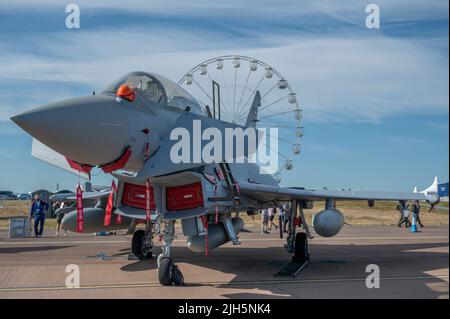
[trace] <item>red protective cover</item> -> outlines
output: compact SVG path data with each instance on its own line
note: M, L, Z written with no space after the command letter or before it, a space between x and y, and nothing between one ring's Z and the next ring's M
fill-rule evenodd
M128 183L125 183L124 189L122 197L122 204L125 205L145 210L146 208L146 186L137 185ZM155 204L153 194L153 190L151 187L150 198L150 206L151 210L155 210Z
M199 207L203 207L203 199L202 186L201 182L187 185L166 188L167 208L170 211L174 211L190 209Z
M101 167L105 174L106 173L110 173L116 170L123 168L127 163L132 153L130 147L127 147L125 151L120 157L119 159L112 163Z

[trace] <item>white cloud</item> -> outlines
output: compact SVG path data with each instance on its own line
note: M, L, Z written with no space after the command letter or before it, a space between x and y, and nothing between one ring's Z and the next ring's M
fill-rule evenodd
M156 28L140 30L130 28L117 31L82 32L72 34L64 33L46 34L35 39L35 43L47 48L51 56L24 54L2 54L0 76L5 78L76 82L88 84L94 89L99 89L124 73L134 70L152 71L169 77L176 81L191 67L210 57L226 54L241 54L256 57L275 67L289 79L291 85L298 94L307 121L378 121L383 118L400 114L448 114L448 57L441 55L427 40L405 39L394 39L380 36L372 37L312 37L296 33L284 34L259 34L255 32L249 36L248 41L225 38L213 32L205 31L202 35L184 31ZM4 116L8 111L3 110L0 118ZM245 42L253 42L251 46Z
M192 66L210 57L226 54L242 54L256 57L272 65L288 78L291 85L298 95L305 112L305 121L378 121L386 117L402 114L448 114L448 55L443 55L441 50L448 52L448 38L433 39L389 38L377 33L359 32L355 34L313 34L275 26L263 32L257 27L227 25L227 33L204 27L177 28L173 26L147 25L140 28L133 27L129 26L114 30L80 28L75 31L37 33L26 41L33 50L17 52L14 44L20 39L12 39L10 43L0 43L1 57L0 78L17 80L54 81L61 85L73 86L72 82L86 84L97 91L122 74L134 70L153 71L177 80ZM164 16L231 16L235 19L258 17L261 21L279 18L288 22L290 16L300 19L321 15L331 19L322 18L324 27L335 19L358 25L364 20L366 1L285 1L281 3L265 0L244 2L238 1L173 1L135 1L126 5L123 1L113 0L108 2L80 0L75 2L85 10L106 8ZM399 21L448 18L448 1L392 1L378 0L383 18ZM3 97L4 93L0 87L1 108L0 120L4 120L15 112L30 105L19 101L21 97L31 101L33 93L22 90L23 94L12 107ZM3 0L1 6L31 10L37 6L57 8L63 6L60 1L44 0L38 4L32 0L17 1ZM56 97L50 85L41 88L43 97ZM236 30L236 38L229 35Z

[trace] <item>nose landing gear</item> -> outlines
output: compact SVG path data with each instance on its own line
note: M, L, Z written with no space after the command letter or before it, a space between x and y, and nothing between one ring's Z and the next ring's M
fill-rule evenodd
M177 265L173 263L172 258L160 255L161 256L158 267L158 275L159 281L162 285L167 286L173 284L177 286L181 286L184 285L184 278L182 274Z
M165 221L165 228L163 232L163 242L162 253L158 256L157 260L158 270L158 275L159 281L161 285L168 286L173 284L179 286L184 285L184 278L181 272L176 264L172 260L170 257L171 249L171 245L173 241L175 231L174 227L175 221Z

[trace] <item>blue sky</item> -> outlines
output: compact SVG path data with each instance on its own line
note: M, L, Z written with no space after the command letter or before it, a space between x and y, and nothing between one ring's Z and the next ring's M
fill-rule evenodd
M65 7L69 2L45 0L40 2L3 0L0 5L0 189L26 192L39 187L55 189L57 181L63 188L74 188L77 178L30 156L31 137L9 121L9 117L26 109L61 98L84 95L101 88L122 74L132 70L154 71L177 81L189 68L210 57L228 54L239 54L253 56L274 66L285 76L298 95L304 112L305 135L302 141L302 154L295 159L293 171L284 177L283 182L287 186L364 188L372 190L411 190L416 184L420 189L428 186L436 175L443 181L448 180L449 154L449 93L448 2L439 0L353 1L180 1L73 1L81 8L81 29L71 30L65 28ZM381 30L367 29L365 8L368 3L377 3L381 11ZM98 173L92 180L98 184L110 184L110 176ZM70 128L79 129L82 123L69 123Z

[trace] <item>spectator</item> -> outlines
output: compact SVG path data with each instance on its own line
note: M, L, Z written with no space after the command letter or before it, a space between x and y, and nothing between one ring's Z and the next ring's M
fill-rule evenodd
M402 201L400 205L398 205L398 209L400 212L400 218L397 226L401 228L403 223L405 223L405 227L408 228L410 227L409 212L409 204L406 202L408 201Z
M34 198L34 200L31 205L29 218L31 219L34 218L34 229L35 237L41 237L43 233L45 220L45 213L48 208L49 208L49 204L41 200L39 195L37 193Z
M63 202L62 201L58 209L57 208L55 212L56 216L56 232L55 237L57 237L59 236L59 232L61 227L61 223L66 211L66 210L62 208L65 208L66 206L67 205ZM68 235L66 229L63 227L61 228L64 230L65 236L66 238Z
M268 229L269 215L268 209L264 209L262 210L261 219L261 227L262 227L261 231L263 234L267 234L269 233Z
M290 212L290 203L287 203L280 207L280 213L279 217L281 221L281 223L282 231L286 233L288 232L287 228L288 222L289 224Z
M415 216L416 221L420 226L422 229L424 226L421 222L419 214L420 214L420 208L421 208L420 204L418 200L415 200L412 207L412 211L414 218Z
M285 214L284 205L282 205L281 207L280 205L279 218L279 222L280 232L284 232L284 218Z
M268 209L269 222L268 225L269 225L268 228L270 230L272 229L272 225L275 226L276 229L278 229L278 226L274 223L273 223L276 213L276 208L274 207L272 207Z

